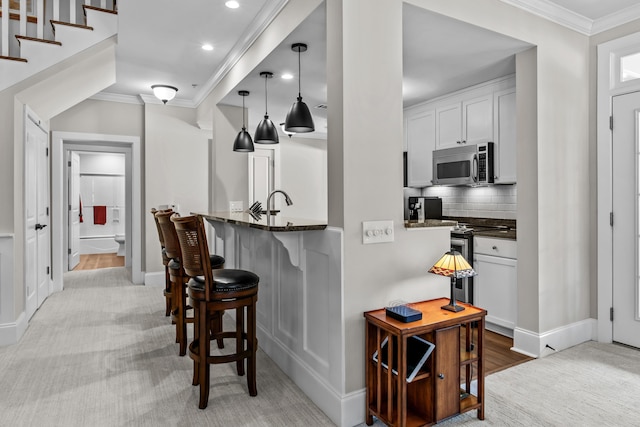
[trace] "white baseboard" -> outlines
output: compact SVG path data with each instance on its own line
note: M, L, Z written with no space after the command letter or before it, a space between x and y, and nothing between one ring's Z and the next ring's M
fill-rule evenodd
M165 288L165 274L163 270L162 272L144 273L144 285L147 286L160 287Z
M26 320L26 316L24 312L22 312L16 321L11 323L0 324L0 346L5 346L15 344L19 341L24 334L28 326L28 321Z
M365 422L366 415L365 411L366 405L366 389L363 389L350 393L345 396L343 396L341 404L342 404L341 411L342 414L340 426L345 427L349 427L356 426Z
M298 357L272 336L266 332L258 325L258 336L259 346L314 403L339 427L350 427L364 422L365 395L363 390L343 396L329 385L316 373L312 370Z
M535 358L547 356L555 351L560 351L572 347L581 343L595 339L597 330L597 320L590 318L541 333L538 333L519 328L514 329L514 346L512 350Z

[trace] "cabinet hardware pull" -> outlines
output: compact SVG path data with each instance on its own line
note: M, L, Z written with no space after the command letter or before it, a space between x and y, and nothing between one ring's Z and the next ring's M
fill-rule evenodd
M438 376L439 379L443 380L445 377L443 373L439 373Z
M493 251L494 250L497 250L497 246L492 246Z

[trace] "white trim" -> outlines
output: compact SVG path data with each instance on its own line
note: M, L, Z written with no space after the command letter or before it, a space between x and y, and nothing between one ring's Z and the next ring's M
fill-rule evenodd
M132 95L126 95L104 92L99 92L90 97L89 99L103 101L124 103L140 105L144 103L142 99L138 96Z
M290 0L275 0L266 3L247 28L249 29L241 36L225 58L223 63L217 68L201 89L195 96L192 101L195 106L198 106L219 83L234 66L282 10Z
M560 351L590 340L595 340L596 336L597 320L590 318L541 333L538 333L519 328L514 329L514 346L511 350L533 357L543 357L548 355L555 351Z
M594 21L581 15L560 6L548 0L501 0L502 2L521 9L550 21L574 30L586 35L590 35L592 26Z
M153 272L151 273L144 273L144 286L160 287L165 288L165 272Z
M192 100L178 99L174 99L170 101L165 105L171 106L189 108L197 108L196 104ZM163 105L163 102L153 95L144 94L140 94L139 97L144 104L150 104Z
M13 322L15 318L14 311L14 272L14 234L2 234L0 237L0 322L0 328L2 328L2 324L6 323ZM0 338L0 345L4 341Z
M19 341L24 334L28 326L28 321L25 312L22 312L18 318L15 322L8 322L0 325L0 346L4 346L8 345L15 344Z
M640 4L629 7L610 14L601 18L594 20L558 5L552 1L546 0L501 0L502 2L521 9L550 21L566 27L589 36L608 30L636 19L640 18Z
M54 131L52 135L51 159L52 171L52 220L52 247L54 290L58 291L62 290L63 284L64 260L64 239L63 235L65 214L63 216L64 174L64 150L70 146L78 144L95 145L106 147L131 147L132 204L131 209L132 220L125 224L131 224L131 237L127 239L127 251L131 251L130 255L132 270L132 282L138 284L143 283L144 277L141 267L141 263L143 252L141 200L142 194L141 181L142 169L141 146L140 138L136 136L130 136Z
M640 90L640 81L632 81L620 86L614 79L616 66L613 62L617 61L621 52L628 52L630 48L634 46L640 51L640 32L598 45L597 84L597 185L597 263L598 267L597 278L597 337L600 342L613 342L613 324L611 320L609 311L613 304L613 267L612 263L613 245L613 235L609 216L612 209L612 132L609 128L609 118L612 113L612 96Z

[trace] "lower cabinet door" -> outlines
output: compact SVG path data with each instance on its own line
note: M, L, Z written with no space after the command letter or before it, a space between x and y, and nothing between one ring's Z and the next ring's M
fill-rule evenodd
M457 414L460 410L460 326L455 326L450 328L440 329L435 331L435 367L434 371L435 397L435 414L436 422Z

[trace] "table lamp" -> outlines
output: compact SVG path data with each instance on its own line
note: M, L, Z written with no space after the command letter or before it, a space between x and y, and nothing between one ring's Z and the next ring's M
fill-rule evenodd
M464 310L464 307L457 305L454 290L457 278L466 278L474 276L477 274L461 253L451 249L450 251L445 253L429 270L429 272L435 274L447 277L451 277L451 292L449 304L441 307L442 309L450 311L457 312Z

